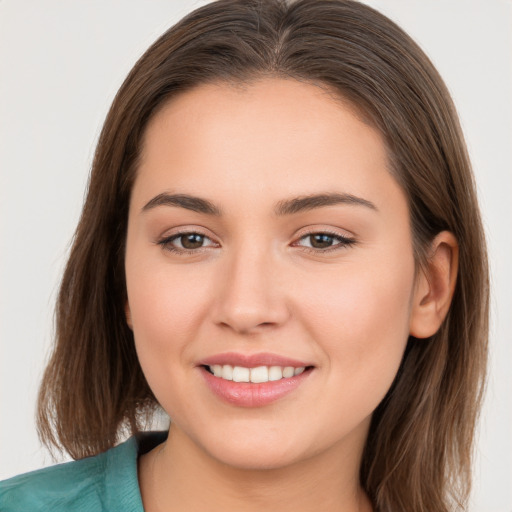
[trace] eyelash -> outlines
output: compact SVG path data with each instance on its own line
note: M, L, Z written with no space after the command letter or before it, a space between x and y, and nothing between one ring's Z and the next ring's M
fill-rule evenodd
M208 247L200 247L196 249L191 249L174 247L172 244L173 241L187 235L198 235L213 242L212 245L216 245L209 237L204 234L200 232L194 231L182 231L169 236L157 241L157 244L167 251L180 255L186 255L197 254L202 252Z
M341 235L338 233L332 232L328 230L321 230L319 231L311 231L304 234L299 238L299 241L303 240L316 235L325 235L332 238L338 242L333 245L326 248L319 248L299 246L305 251L317 254L320 253L326 253L341 250L351 246L355 244L356 240L352 238Z
M321 253L327 253L344 249L355 244L356 240L353 238L343 236L338 233L331 232L326 230L308 232L300 236L298 242L316 235L325 235L339 241L333 245L326 248L317 248L298 245L296 241L292 246L299 247L306 252L318 254ZM164 249L172 253L183 255L197 254L205 250L210 246L195 248L197 249L178 248L173 246L172 242L186 235L197 235L212 242L212 246L217 245L210 238L201 232L193 231L183 231L164 238L156 242L159 245Z

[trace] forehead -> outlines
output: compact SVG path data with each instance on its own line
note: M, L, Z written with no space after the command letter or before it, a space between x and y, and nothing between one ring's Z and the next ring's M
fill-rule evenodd
M171 99L152 119L146 129L134 193L140 193L148 198L165 190L193 192L200 190L227 200L235 196L245 196L248 205L252 197L280 200L281 196L300 195L334 190L355 195L372 194L397 185L388 170L387 148L379 132L363 120L354 107L324 88L290 79L264 79L242 86L219 84L204 84Z

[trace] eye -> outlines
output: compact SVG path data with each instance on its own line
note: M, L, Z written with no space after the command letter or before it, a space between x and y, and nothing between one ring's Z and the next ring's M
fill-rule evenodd
M203 234L195 232L183 232L164 238L157 243L171 252L190 252L207 247L217 245L209 238Z
M310 233L301 237L295 245L315 250L332 250L342 248L354 244L355 240L338 234L334 234L326 232L319 232L315 233Z

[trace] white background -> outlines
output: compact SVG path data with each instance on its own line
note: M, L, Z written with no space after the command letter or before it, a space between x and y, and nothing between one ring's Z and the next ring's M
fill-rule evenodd
M206 2L194 0L70 0L0 0L0 420L0 479L52 463L50 457L40 446L35 432L34 411L37 388L52 338L53 304L68 247L81 207L86 181L97 137L113 96L136 59L158 35L192 9ZM511 0L367 0L371 4L395 20L416 39L438 67L454 97L472 156L489 244L493 286L492 297L491 370L477 454L472 512L512 512L512 179L512 4Z

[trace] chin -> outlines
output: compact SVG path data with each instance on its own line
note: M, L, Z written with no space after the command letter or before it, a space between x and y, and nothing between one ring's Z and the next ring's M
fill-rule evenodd
M301 442L286 439L286 435L278 436L251 436L221 435L222 439L209 438L207 443L203 444L203 449L214 459L220 463L234 468L246 470L263 470L276 469L288 466L306 457L305 450L300 447Z
M268 470L280 469L291 465L302 458L292 454L271 452L267 447L264 448L260 447L256 449L251 448L234 451L232 445L230 451L225 451L221 453L217 450L213 453L209 454L219 462L236 469L251 471Z

